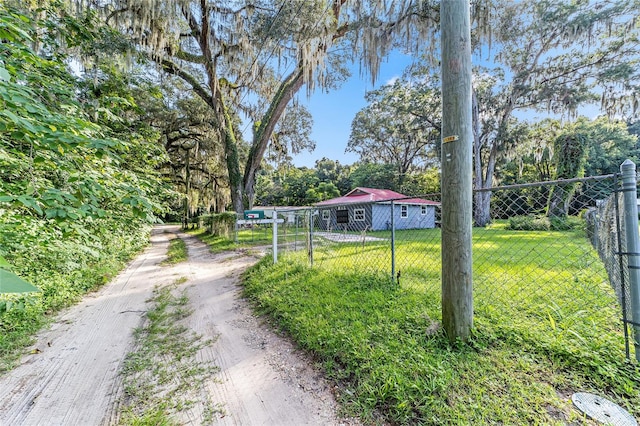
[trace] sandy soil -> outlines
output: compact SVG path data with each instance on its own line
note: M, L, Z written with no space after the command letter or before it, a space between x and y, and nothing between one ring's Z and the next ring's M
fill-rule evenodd
M202 360L221 368L216 378L206 385L210 399L222 407L223 413L215 419L214 424L233 425L323 425L356 424L355 420L346 420L338 417L336 404L331 387L303 354L297 351L289 341L275 333L255 316L240 295L238 276L257 259L238 253L212 255L206 247L196 239L179 234L187 243L190 260L173 267L159 266L165 255L169 239L179 232L177 227L163 226L153 230L150 247L133 261L115 280L59 316L52 326L37 336L37 342L22 359L20 366L0 378L0 425L105 425L117 423L117 407L122 394L119 372L124 358L132 349L132 331L143 323L148 301L155 286L168 285L183 275L189 279L181 286L186 288L194 313L188 318L190 329L216 341L199 353ZM201 408L197 405L183 414L182 423L192 425L203 425Z

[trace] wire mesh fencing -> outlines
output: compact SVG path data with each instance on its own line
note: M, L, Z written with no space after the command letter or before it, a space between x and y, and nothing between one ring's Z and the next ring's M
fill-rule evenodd
M589 178L508 186L474 191L473 212L475 223L472 240L473 260L474 312L479 321L500 321L510 327L543 329L556 338L569 335L578 340L594 340L594 329L600 336L613 334L616 346L629 331L627 327L631 322L628 306L630 296L628 281L626 252L618 177L612 175ZM323 204L312 208L278 209L274 214L279 220L275 250L278 256L287 257L341 274L348 273L385 280L391 285L422 293L430 315L438 317L441 307L441 266L440 194L426 194L421 196L366 202L351 202L343 196L338 204ZM597 344L612 344L599 338ZM630 350L625 338L627 357Z

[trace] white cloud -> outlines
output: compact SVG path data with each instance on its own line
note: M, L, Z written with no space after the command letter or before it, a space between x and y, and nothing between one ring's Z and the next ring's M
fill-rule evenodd
M385 82L385 85L390 86L388 85L392 85L401 77L397 75L392 77Z

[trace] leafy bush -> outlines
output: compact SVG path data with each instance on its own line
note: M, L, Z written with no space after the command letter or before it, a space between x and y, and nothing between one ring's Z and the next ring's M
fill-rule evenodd
M34 20L8 6L0 8L0 58L0 201L0 253L12 266L13 272L41 289L41 293L30 295L0 295L0 371L7 369L34 332L46 322L48 315L77 301L85 293L105 283L115 275L131 257L147 243L150 226L155 213L162 210L161 200L168 194L154 166L163 159L156 142L157 134L142 120L130 122L130 117L137 117L134 104L105 89L98 104L108 98L109 109L91 110L93 103L79 97L86 95L80 82L69 71L58 45L48 46L69 29L91 32L91 23L75 21L69 16L56 21L57 11L42 9ZM56 52L44 59L32 48L39 44L42 52Z
M15 273L41 289L41 293L13 295L0 295L0 372L11 368L24 346L30 343L32 334L45 324L49 315L78 301L82 295L109 281L124 265L130 258L145 246L148 240L149 225L140 221L124 224L117 220L106 219L74 224L78 232L66 235L56 227L55 220L40 219L6 212L0 218L0 243L4 256L12 265Z
M506 229L513 230L522 230L527 231L536 230L540 231L544 230L546 231L550 229L550 225L548 217L530 216L517 216L515 217L509 218L508 223Z
M235 229L235 225L237 217L235 213L231 212L223 212L214 214L199 216L202 223L208 230L211 235L228 239L231 238Z

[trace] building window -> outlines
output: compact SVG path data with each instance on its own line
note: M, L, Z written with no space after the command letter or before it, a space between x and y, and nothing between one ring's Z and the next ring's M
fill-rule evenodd
M406 205L401 205L401 218L407 218L408 216L408 206Z
M349 223L349 219L348 210L344 207L339 207L336 211L336 222L339 224L345 224Z
M354 209L354 221L365 221L365 209L361 208L357 208L359 209Z
M330 218L330 210L323 210L322 213L322 220L329 220Z
M421 207L421 215L426 215L427 213L427 206L423 205Z

